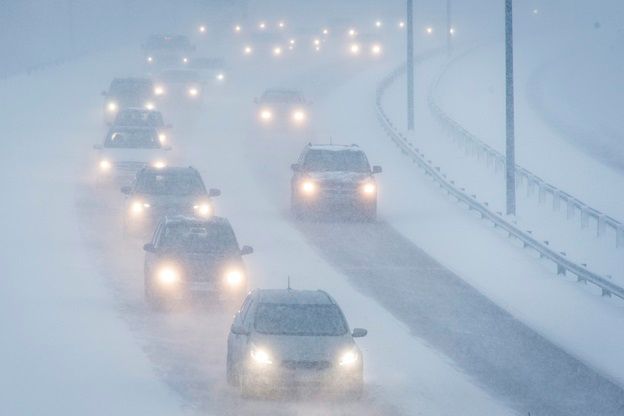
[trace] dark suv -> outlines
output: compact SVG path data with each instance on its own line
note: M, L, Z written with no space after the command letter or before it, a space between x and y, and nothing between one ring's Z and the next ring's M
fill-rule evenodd
M219 196L221 192L217 189L211 189L207 191L199 172L194 167L147 167L140 170L132 184L121 188L122 193L126 194L126 204L124 230L131 233L146 229L166 215L184 215L200 218L209 218L215 213L211 198Z
M376 219L377 205L377 185L373 175L382 172L380 165L371 167L365 154L357 145L313 145L309 144L304 149L299 158L298 162L292 165L293 175L291 183L291 210L297 218L314 213L339 214L346 214L350 217L359 219L372 220Z
M167 301L179 300L193 294L217 294L220 298L240 302L247 292L248 288L247 273L241 256L254 252L250 246L239 247L235 234L227 219L216 217L201 219L178 216L164 218L156 228L151 242L143 246L146 253L144 267L146 300L156 308L166 306Z

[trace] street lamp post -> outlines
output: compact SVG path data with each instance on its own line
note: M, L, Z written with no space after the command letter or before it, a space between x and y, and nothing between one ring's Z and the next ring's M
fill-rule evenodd
M406 21L407 28L406 32L407 40L407 54L406 59L407 81L407 127L409 131L413 131L414 127L414 55L413 51L414 47L413 24L413 0L407 0L407 8L406 12L407 16Z
M516 210L515 168L515 146L514 113L514 96L513 73L513 19L512 0L505 0L505 52L506 74L506 175L506 211L507 215L516 215Z

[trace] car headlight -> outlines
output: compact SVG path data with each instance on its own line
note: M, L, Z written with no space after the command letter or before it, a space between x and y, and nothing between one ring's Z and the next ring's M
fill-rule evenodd
M250 46L245 46L243 50L243 53L246 55L250 55L253 51L252 47Z
M360 188L362 193L369 196L374 195L376 192L376 184L372 182L365 182Z
M165 161L163 160L156 160L151 164L152 166L153 167L157 169L162 169L166 167L167 165Z
M223 73L218 73L216 76L216 80L219 81L223 81L225 78L225 74Z
M212 208L210 204L206 203L198 203L193 206L193 211L194 209L195 214L203 217L207 217L211 215L212 211Z
M158 136L160 143L163 144L166 142L167 138L166 134L162 133L159 133Z
M360 52L361 48L359 44L355 43L354 43L352 44L351 44L349 49L352 55L358 55Z
M382 51L382 48L380 44L373 44L371 47L371 54L374 55L380 55Z
M112 163L108 160L104 159L99 162L99 166L100 170L104 172L108 172L112 167Z
M311 195L315 193L316 192L318 187L316 183L310 180L305 180L301 182L300 187L301 192L307 195Z
M340 356L339 361L339 365L343 367L348 367L352 366L357 362L359 361L359 353L354 350L350 350L345 352Z
M131 203L130 207L130 211L134 216L138 216L142 214L145 210L146 209L150 208L150 204L143 201L136 200Z
M189 88L188 92L190 96L194 97L200 94L198 88L194 87L190 87L192 88Z
M241 270L233 268L234 269L227 270L225 274L225 283L232 288L236 288L240 287L244 280L244 274Z
M282 48L279 46L277 46L273 48L273 55L276 56L280 56L282 53Z
M153 57L149 56L146 58L146 59L148 63L152 63L153 61Z
M108 102L107 106L107 110L112 113L112 112L116 112L118 110L118 106L116 102L110 101L112 102Z
M159 85L154 88L154 94L157 95L163 95L165 92L164 87Z
M267 109L264 109L260 111L260 119L265 122L268 122L272 120L273 116L273 114L271 110Z
M306 117L306 113L302 110L295 110L292 114L292 118L295 123L302 123L305 121Z
M189 59L186 57L185 56L182 60L183 63L185 64L189 62Z
M165 265L160 268L157 273L157 278L159 283L163 286L171 286L176 284L180 279L180 274L179 270L175 267L171 265Z
M154 110L155 108L155 107L154 103L150 102L146 102L145 104L145 108L148 110Z
M257 347L253 344L250 353L252 360L256 363L260 365L269 365L273 363L272 358L268 351L264 349Z

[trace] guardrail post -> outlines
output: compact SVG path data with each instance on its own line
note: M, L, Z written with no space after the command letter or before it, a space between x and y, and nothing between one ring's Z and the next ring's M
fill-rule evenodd
M571 219L574 215L574 203L572 200L568 199L567 198L566 205L566 217L567 219Z
M601 237L605 233L606 225L606 215L603 214L598 217L597 222L596 233L597 237Z
M545 202L546 192L546 187L545 189L544 183L540 182L538 185L538 201L541 205L542 204Z
M583 206L581 207L580 208L581 213L580 218L581 228L587 228L589 221L589 213L587 207Z
M553 210L554 210L558 212L560 208L561 197L561 193L559 190L555 190L553 193Z
M566 270L564 266L560 264L557 264L557 275L566 275Z

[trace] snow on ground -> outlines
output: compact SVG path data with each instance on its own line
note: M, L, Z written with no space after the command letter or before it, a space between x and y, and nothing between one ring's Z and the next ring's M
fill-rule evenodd
M0 346L0 413L37 415L66 414L110 415L115 414L148 414L161 415L184 414L181 400L158 379L149 361L134 341L128 328L119 318L115 300L87 255L74 214L75 181L80 180L79 167L94 143L92 126L98 115L100 97L96 93L115 70L118 54L100 54L30 76L15 77L0 84L0 101L4 103L0 118L3 128L8 132L3 141L2 173L5 199L0 211L3 221L0 293L0 325L3 340ZM90 118L85 109L94 113Z

